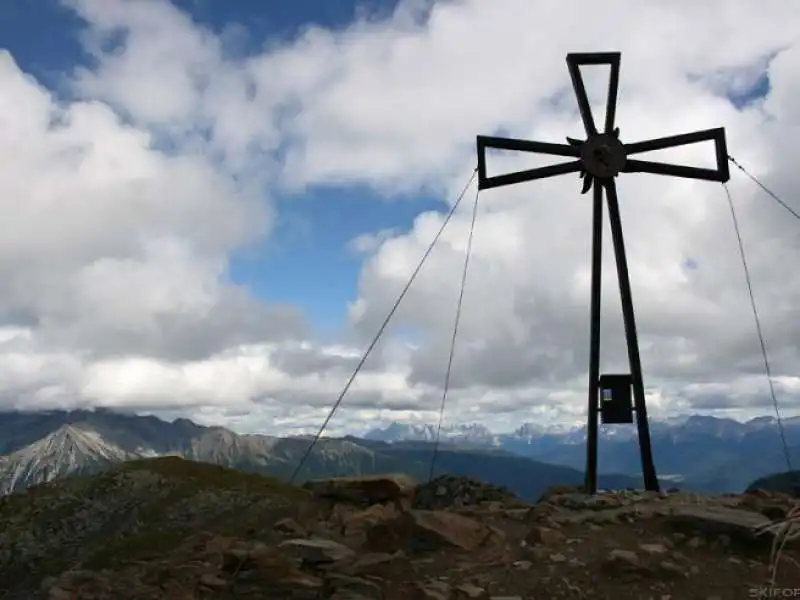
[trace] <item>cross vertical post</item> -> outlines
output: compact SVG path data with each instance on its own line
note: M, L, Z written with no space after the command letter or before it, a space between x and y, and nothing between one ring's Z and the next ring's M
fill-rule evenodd
M618 275L625 333L633 391L633 397L645 490L659 491L659 486L652 451L649 427L647 416L642 371L634 313L630 281L615 183L612 179L606 185L606 196L609 212L609 219ZM596 459L587 468L587 473L591 471L596 479L597 463ZM597 412L597 403L593 400L590 406Z
M598 445L598 404L599 392L600 332L602 249L602 242L603 188L599 181L595 181L593 185L593 202L591 264L590 342L588 395L589 399L587 413L587 467L585 473L585 486L587 490L596 490L597 486L596 472Z
M477 136L478 166L478 187L482 190L574 172L579 173L583 181L582 194L593 189L589 376L585 486L587 493L594 494L597 490L597 452L599 419L605 424L632 423L635 412L645 490L658 491L659 487L652 450L630 280L615 181L619 173L641 172L710 181L725 182L730 179L724 127L626 144L619 141L619 129L615 127L615 122L621 54L617 52L568 54L566 60L586 136L585 141L567 138L567 145L497 137ZM605 191L620 291L630 374L600 375L600 335L603 195ZM521 151L567 157L575 160L554 165L501 175L486 176L486 148ZM628 158L633 154L701 142L714 141L716 154L716 169L709 169ZM609 65L610 69L606 114L603 131L598 133L579 67L590 65Z

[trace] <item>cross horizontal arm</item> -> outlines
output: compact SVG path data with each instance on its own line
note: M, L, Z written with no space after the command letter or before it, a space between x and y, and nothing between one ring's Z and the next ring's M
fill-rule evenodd
M576 158L580 156L580 149L571 145L523 140L508 138L494 137L484 136L477 136L478 157L485 156L485 148L491 148L503 150L511 150L538 153Z
M593 53L569 53L567 59L579 66L582 65L603 65L607 64L612 65L619 65L621 54L620 52L597 52Z
M621 172L630 173L647 173L710 181L716 181L725 182L730 178L726 168L725 173L721 173L719 169L712 169L692 167L665 163L628 159Z
M490 177L485 176L485 165L479 159L478 182L478 188L481 190L519 183L527 181L545 178L574 172L578 172L582 170L582 163L578 160L569 162L501 175Z
M706 141L714 141L715 147L717 169L709 169L683 166L657 162L628 159L623 172L643 172L697 179L726 182L730 177L724 127L664 137L624 145L627 155L681 146Z
M651 139L635 143L625 144L626 153L627 155L685 145L706 141L714 141L719 152L721 143L723 150L725 145L725 139L724 128L715 128L683 134Z
M580 154L580 148L570 145L485 136L477 136L478 170L478 186L481 190L564 174L581 171L581 161L575 161L490 177L486 176L486 148L509 150L578 158Z

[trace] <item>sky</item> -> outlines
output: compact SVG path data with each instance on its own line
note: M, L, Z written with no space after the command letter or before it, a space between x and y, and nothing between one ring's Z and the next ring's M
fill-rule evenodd
M730 154L795 208L800 177L792 160L800 147L800 6L782 0L610 1L602 5L536 0L261 1L159 0L6 0L0 9L0 243L0 408L33 410L103 406L269 433L309 431L318 428L474 169L476 134L559 142L584 135L565 63L567 52L622 51L618 122L623 142L725 126ZM577 177L565 176L481 192L445 424L479 421L501 432L525 422L560 425L585 419L588 340L590 205ZM740 418L774 414L725 192L719 184L624 173L618 183L649 409L654 418L699 413ZM432 255L332 421L330 432L355 432L396 420L433 423L438 415L475 188L473 183ZM729 186L739 218L779 401L786 416L800 410L800 275L790 267L800 256L800 224L734 168ZM605 234L601 372L627 371L623 331L610 236ZM713 166L713 146L699 144L651 157L696 166ZM490 175L545 164L547 158L508 152L489 157ZM603 104L607 73L598 67L583 73L595 111Z

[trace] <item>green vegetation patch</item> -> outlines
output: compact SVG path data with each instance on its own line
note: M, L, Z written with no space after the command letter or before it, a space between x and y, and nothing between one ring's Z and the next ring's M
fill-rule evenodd
M142 533L124 537L95 550L86 561L85 566L90 569L109 569L127 562L157 558L166 555L180 546L187 538L187 533L183 531L158 531Z
M275 478L223 467L222 466L186 460L179 457L160 457L160 458L136 460L124 463L117 471L126 472L148 471L168 479L175 480L187 485L208 489L238 491L250 494L265 493L272 495L284 495L291 500L298 500L308 497L308 493L301 488Z
M258 531L272 530L269 524L310 497L307 491L277 479L172 456L128 462L103 473L44 484L0 499L0 585L27 585L22 578L39 579L78 564L91 569L111 568L130 562L165 557L198 534L241 534L254 527Z

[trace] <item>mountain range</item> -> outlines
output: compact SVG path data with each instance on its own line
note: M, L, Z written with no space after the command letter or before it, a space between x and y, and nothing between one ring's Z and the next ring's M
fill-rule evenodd
M122 414L106 410L0 413L0 493L6 494L59 478L90 474L127 460L169 455L284 478L290 478L310 444L310 437L279 437L253 434L242 435L221 427L203 427L183 418L169 423L155 417ZM428 478L433 448L431 443L412 441L391 443L347 437L343 438L322 438L310 454L296 480L301 482L307 478L403 472L422 482ZM535 499L548 487L559 484L577 485L583 482L582 470L545 463L494 448L476 448L447 443L438 450L434 476L443 473L472 477L509 488L525 499ZM617 489L639 486L636 477L612 474L600 476L600 486Z
M755 479L787 470L786 456L780 437L777 420L769 417L760 417L744 422L726 418L693 415L665 420L651 420L650 427L653 452L659 477L683 488L710 493L741 492ZM441 440L476 449L496 449L548 463L583 470L585 463L586 428L578 426L555 429L527 423L508 433L494 433L479 423L442 428ZM601 426L599 437L599 471L639 476L641 469L637 430L633 425ZM435 439L436 426L395 423L387 427L370 430L363 435L365 439L392 443L412 441L431 441ZM790 458L800 459L800 416L782 420Z
M0 412L0 495L56 479L98 472L123 461L158 456L174 456L289 479L309 447L311 437L282 437L254 434L239 434L225 428L201 426L185 418L168 422L153 416L141 416L100 409L90 410L35 412ZM726 419L696 416L651 423L654 454L662 484L705 492L740 492L757 479L787 470L773 420L757 419L744 423ZM574 485L582 483L585 454L585 428L553 429L527 424L507 434L496 434L478 423L444 428L436 459L434 475L442 473L472 477L507 487L525 499L535 499L548 487L559 484ZM297 475L299 482L307 478L404 472L421 481L428 480L436 430L431 426L394 423L385 428L371 430L362 437L321 438ZM603 427L600 437L600 486L613 489L642 487L635 427ZM790 444L800 440L800 419L788 419L783 424Z

